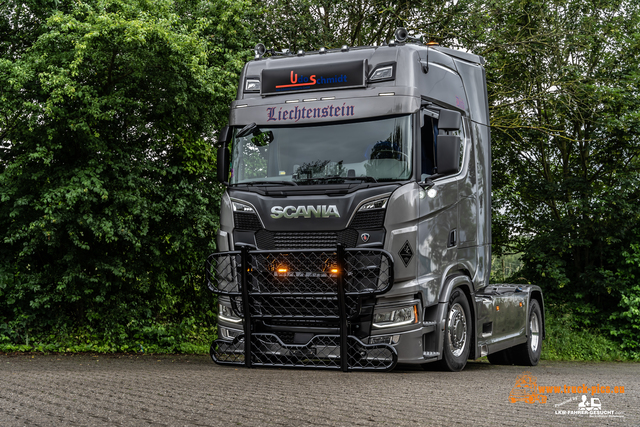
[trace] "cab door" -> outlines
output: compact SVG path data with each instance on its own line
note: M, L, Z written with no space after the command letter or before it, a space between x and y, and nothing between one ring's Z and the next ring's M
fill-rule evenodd
M470 144L465 137L465 122L460 112L442 109L423 109L421 113L420 128L420 145L418 166L421 172L421 188L419 206L418 237L418 278L427 288L426 306L432 305L438 302L441 285L444 279L450 272L455 271L458 264L458 250L463 242L466 246L471 239L475 240L474 225L468 221L475 218L473 192L469 182L469 158ZM464 222L459 220L464 216Z

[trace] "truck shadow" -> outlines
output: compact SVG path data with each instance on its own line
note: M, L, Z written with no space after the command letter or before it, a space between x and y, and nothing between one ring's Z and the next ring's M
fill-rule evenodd
M398 364L392 373L399 373L417 371L444 372L451 372L443 368L440 368L437 363L429 363L424 365L402 364ZM466 365L463 371L483 371L497 368L493 365L492 365L486 361L469 361Z

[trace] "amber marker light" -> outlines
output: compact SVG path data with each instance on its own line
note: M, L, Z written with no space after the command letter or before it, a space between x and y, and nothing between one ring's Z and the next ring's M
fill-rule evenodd
M280 273L286 273L288 272L288 268L284 267L278 267L277 272Z
M413 307L414 311L415 321L414 323L417 323L418 321L417 305L414 305Z
M339 269L334 267L330 269L330 272L334 274L338 274L339 273Z
M499 306L496 306L496 310L499 311L500 307L499 309Z

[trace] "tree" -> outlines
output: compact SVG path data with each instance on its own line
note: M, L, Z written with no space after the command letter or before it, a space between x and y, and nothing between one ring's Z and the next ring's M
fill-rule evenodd
M548 299L565 304L577 314L583 325L611 328L608 319L628 289L616 287L610 277L625 264L625 252L640 241L638 206L640 188L639 63L640 43L638 37L640 11L637 4L618 1L589 2L580 0L558 3L530 0L523 2L494 2L487 6L484 16L490 19L490 28L477 42L477 48L486 56L491 105L494 178L494 244L498 252L504 249L523 253L523 274L530 282L542 285Z
M0 30L12 38L1 45L0 73L2 104L0 167L0 322L25 321L33 326L125 324L134 319L177 319L185 315L203 316L212 302L201 289L204 258L213 250L220 188L215 181L213 138L215 130L224 125L241 67L248 55L247 3L243 0L196 1L90 0L68 3L64 9L53 3L34 9L35 2L9 2Z
M261 12L263 17L254 23L258 37L268 47L272 46L279 50L286 48L295 52L297 49L316 50L321 47L335 48L345 44L351 46L380 45L392 39L397 27L407 27L428 36L443 37L444 30L457 13L464 10L464 2L454 3L426 3L415 0L384 2L380 0L355 1L313 0L270 0L265 2ZM427 15L431 19L424 19Z

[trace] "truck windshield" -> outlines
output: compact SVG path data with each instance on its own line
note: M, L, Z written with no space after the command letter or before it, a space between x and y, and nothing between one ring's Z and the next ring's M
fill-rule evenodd
M233 138L231 184L249 184L306 185L340 183L360 180L372 182L406 180L411 176L412 142L411 115L383 119L327 125L284 127L257 127L245 136ZM238 135L239 127L233 134Z

